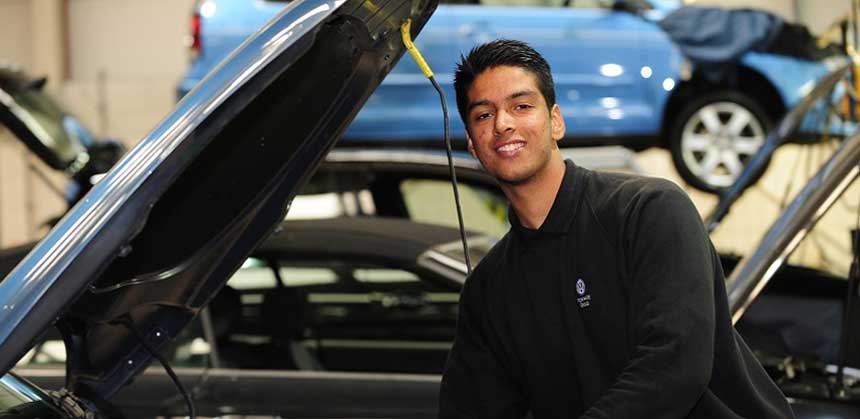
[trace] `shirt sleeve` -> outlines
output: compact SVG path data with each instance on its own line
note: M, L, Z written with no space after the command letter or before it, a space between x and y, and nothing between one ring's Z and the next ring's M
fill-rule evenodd
M713 361L715 318L714 299L715 263L709 239L698 213L686 194L675 186L660 181L654 190L636 196L622 221L626 227L621 245L627 256L627 266L630 273L629 294L629 312L634 348L628 363L610 387L580 418L587 419L661 418L666 419L686 417L706 390L710 380Z
M466 283L460 297L457 331L453 347L449 354L442 380L439 401L439 419L468 418L523 418L526 408L520 390L493 350L486 337L485 308L479 288L478 279L473 275Z

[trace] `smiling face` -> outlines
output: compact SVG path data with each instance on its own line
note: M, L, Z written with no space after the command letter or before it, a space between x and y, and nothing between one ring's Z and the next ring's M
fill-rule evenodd
M505 185L520 185L538 179L549 170L553 157L561 161L556 142L564 137L565 127L558 104L549 109L537 85L537 78L528 70L515 66L501 65L488 69L476 76L468 91L467 131L470 151L478 158L486 170Z

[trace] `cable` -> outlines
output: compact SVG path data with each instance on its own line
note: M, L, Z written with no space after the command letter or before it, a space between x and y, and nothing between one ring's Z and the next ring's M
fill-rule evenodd
M165 358L147 342L145 338L138 329L137 329L129 318L124 317L116 321L121 324L131 331L131 332L148 352L161 363L166 372L176 385L186 402L189 414L189 419L196 419L196 410L193 401L185 388Z
M441 87L435 79L432 70L421 55L419 50L415 46L411 38L411 19L407 19L401 27L401 32L403 43L423 73L429 80L440 96L442 110L443 114L444 132L444 138L455 203L460 233L468 275L472 273L472 268L468 244L466 238L461 206L459 196L456 174L453 162L449 123L449 116L446 97Z

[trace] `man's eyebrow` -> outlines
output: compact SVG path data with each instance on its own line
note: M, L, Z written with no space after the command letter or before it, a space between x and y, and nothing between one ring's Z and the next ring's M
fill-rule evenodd
M532 96L537 94L537 92L532 90L522 90L509 95L507 99L513 99L524 96Z
M508 100L515 99L519 97L528 96L533 96L537 94L537 92L533 90L522 90L513 93L506 98ZM471 111L472 109L476 107L490 104L490 101L486 99L481 100L469 103L468 108L467 106L467 111Z
M490 103L489 100L483 99L485 100L481 100L469 103L467 108L467 112L469 112L474 108L480 106L487 105Z

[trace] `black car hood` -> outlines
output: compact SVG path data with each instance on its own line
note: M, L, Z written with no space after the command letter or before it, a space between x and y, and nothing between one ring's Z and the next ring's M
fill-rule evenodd
M130 330L137 330L153 347L162 348L208 302L256 246L273 230L286 213L291 199L349 124L359 109L404 51L398 28L410 17L414 37L436 7L435 0L354 1L296 0L228 58L196 88L96 186L0 284L0 367L5 373L56 319L67 346L67 386L80 396L96 399L109 398L118 388L142 370L152 357Z

